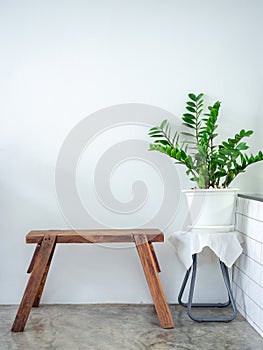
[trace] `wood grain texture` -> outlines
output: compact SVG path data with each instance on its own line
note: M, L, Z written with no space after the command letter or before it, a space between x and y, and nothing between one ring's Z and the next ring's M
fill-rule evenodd
M160 266L155 252L152 242L149 242L149 246L154 260L156 267L156 268L159 274L161 271Z
M36 296L32 306L34 307L38 307L40 303L41 298L44 288L47 277L50 267L53 255L54 255L55 248L56 246L56 242L55 242L47 264L41 281L40 286L39 288Z
M39 253L42 241L42 240L38 243L37 244L37 245L35 249L34 253L29 266L27 272L27 273L31 273L33 269L36 259Z
M46 233L51 236L56 236L57 238L56 242L59 243L121 243L134 242L133 237L134 234L138 235L142 234L146 235L148 241L155 242L164 242L164 235L160 230L156 229L120 229L116 230L55 230L51 230L45 231L37 230L29 232L26 237L26 243L40 243Z
M47 265L54 246L56 240L56 236L48 236L48 235L43 238L39 252L36 257L33 269L30 276L23 296L20 305L14 322L11 330L14 332L22 332L24 329L31 309L35 299L41 283Z
M26 239L26 243L36 243L37 245L28 270L31 274L22 299L14 322L12 328L12 332L23 332L32 306L38 307L43 291L55 249L57 243L112 243L116 242L120 243L131 242L135 243L149 287L154 302L158 317L163 328L174 328L173 321L163 291L158 274L160 267L153 247L152 242L164 242L164 235L159 229L132 229L124 230L120 229L116 230L109 230L42 230L32 231L27 234Z
M149 243L148 244L147 236L142 234L134 234L134 240L142 265L147 282L151 293L157 314L162 328L174 328L174 324L164 293L158 274L158 272Z

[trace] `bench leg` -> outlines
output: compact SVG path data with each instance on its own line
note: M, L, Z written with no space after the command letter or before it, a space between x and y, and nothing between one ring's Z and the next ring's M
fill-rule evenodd
M170 310L167 304L163 289L158 275L158 263L156 255L156 262L154 258L150 244L147 239L145 235L138 234L134 234L133 236L136 246L141 262L148 285L152 296L156 311L162 328L174 328L174 325Z
M33 304L33 307L38 307L40 303L40 301L43 291L47 277L48 273L51 263L52 259L55 249L56 243L53 247L53 249L46 267L38 292ZM33 270L35 263L36 260L40 250L42 241L41 242L37 244L36 248L29 266L27 273L31 273Z
M149 242L149 246L154 260L156 267L156 268L159 274L161 271L160 266L155 252L154 247L152 243L153 242Z
M23 296L20 305L14 322L11 330L14 332L20 332L24 331L25 326L31 309L35 300L45 273L47 265L54 248L56 240L56 236L50 236L46 235L43 239L39 250L35 259L33 268L30 276Z
M42 241L39 243L37 243L34 253L29 266L27 272L28 274L31 273L35 264L35 262L40 250Z
M51 263L53 255L55 250L56 245L56 241L55 243L52 250L47 264L41 281L40 286L38 290L37 294L33 303L33 307L39 307L41 297L43 292L47 277Z

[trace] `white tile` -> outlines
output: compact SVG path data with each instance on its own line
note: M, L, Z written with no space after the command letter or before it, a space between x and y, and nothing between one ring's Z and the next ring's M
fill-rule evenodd
M243 207L242 203L243 204L242 200L243 198L238 197L236 203L236 213L240 213L243 214Z
M235 221L235 229L239 231L240 232L244 233L242 229L244 228L242 228L243 222L243 215L241 215L241 214L237 212L236 214Z
M248 316L247 320L252 327L257 331L262 338L263 338L263 329L260 328L256 325L258 324L255 324Z
M259 221L263 221L263 202L258 202L257 211L257 218Z
M245 216L239 213L236 213L236 219L235 226L236 230L237 230L242 233L246 234L244 224L244 220Z
M248 255L242 254L241 255L235 264L238 268L248 276L254 281L263 287L262 280L261 281L263 270L263 266L247 256Z
M243 241L242 245L244 254L256 261L256 262L261 264L262 258L262 244L249 237L248 236L243 234L242 237Z
M237 212L236 219L236 229L240 232L241 232L250 237L262 243L263 243L263 222L247 217L238 213Z
M244 292L238 287L238 286L234 281L232 285L233 295L236 302L242 310L245 310L245 301L242 293Z
M258 332L262 334L263 332L263 310L250 298L237 286L235 286L235 298L237 305L238 309L241 313Z
M260 221L263 221L263 202L238 197L237 202L236 208L236 212L249 217L252 218L256 219Z
M237 200L236 208L236 212L242 214L247 215L248 200L244 198L238 197Z
M240 270L236 267L234 267L233 279L240 289L257 304L263 309L263 288L261 287L251 279L248 277Z
M247 208L247 212L244 214L251 218L258 219L258 206L260 202L258 201L253 200L249 200L248 203Z

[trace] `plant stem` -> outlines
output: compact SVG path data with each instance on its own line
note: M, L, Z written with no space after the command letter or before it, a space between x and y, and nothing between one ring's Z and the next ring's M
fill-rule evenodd
M199 144L198 131L199 114L198 112L197 101L196 104L196 121L195 130L196 146Z
M167 134L166 134L164 130L162 130L162 132L164 136L169 143L170 146L174 148L174 145Z

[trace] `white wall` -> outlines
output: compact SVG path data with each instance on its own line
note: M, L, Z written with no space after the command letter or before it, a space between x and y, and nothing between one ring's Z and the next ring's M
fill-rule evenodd
M263 336L263 240L262 236L263 224L263 203L259 201L242 198L238 198L237 207L237 230L242 233L244 244L243 243L244 250L242 254L236 262L234 266L233 275L233 287L238 309L253 327Z
M160 115L147 116L148 125L164 118L162 109L178 116L183 112L187 92L206 92L209 102L219 98L223 103L220 129L225 138L241 128L255 128L252 150L262 149L262 34L263 26L261 17L263 6L262 1L186 1L83 1L1 1L0 3L0 31L1 43L0 88L1 132L0 145L1 169L0 180L1 192L0 303L18 303L27 279L25 272L32 253L33 246L26 246L24 242L25 233L34 228L69 228L68 218L62 215L57 201L54 181L56 161L64 140L70 131L86 117L102 108L118 104L141 103L153 106L156 113L160 107ZM43 302L150 302L151 298L147 290L134 249L111 249L84 245L58 247ZM161 277L168 300L175 301L184 271L169 244L156 247L162 268ZM126 202L132 199L131 185L140 175L135 168L132 172L129 167L116 171L117 181L112 183L114 196ZM147 219L156 214L156 202L163 193L151 193L151 187L169 186L155 175L159 173L151 166L141 171L145 176L143 180L149 188L149 198L145 215ZM258 164L249 170L248 174L234 184L244 191L263 191L261 178L263 167ZM110 215L111 210L105 216L114 218L112 224L121 218L123 226L143 225L139 210L131 213ZM122 135L128 139L137 130L139 134L134 139L147 139L141 134L148 129L144 126L138 131L132 116L124 116L124 121L132 125ZM176 216L173 221L165 230L166 237L183 224L183 213ZM175 170L182 183L169 181L170 186L187 187L188 183L181 170ZM97 216L101 217L106 208L96 204ZM91 155L93 161L101 149L99 145ZM91 183L87 181L86 190L90 190ZM112 126L113 134L119 133ZM113 135L110 142L115 145ZM88 209L92 210L93 204Z

